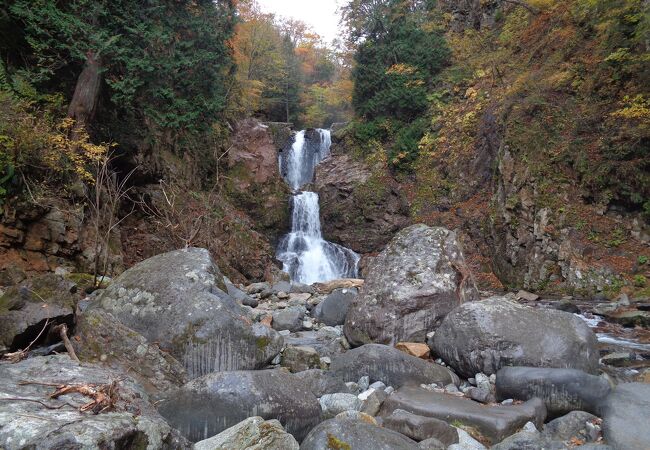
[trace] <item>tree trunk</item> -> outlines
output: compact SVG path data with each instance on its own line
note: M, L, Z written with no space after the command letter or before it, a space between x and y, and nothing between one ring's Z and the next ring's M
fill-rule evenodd
M68 112L68 116L76 121L73 133L76 133L81 127L86 128L92 121L95 114L99 96L101 84L101 58L89 50L84 67L77 81L73 97L69 106Z

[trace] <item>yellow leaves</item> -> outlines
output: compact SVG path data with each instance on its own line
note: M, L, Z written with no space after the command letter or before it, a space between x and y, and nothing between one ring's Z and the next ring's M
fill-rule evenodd
M386 74L391 75L412 75L417 72L417 68L413 66L407 64L399 63L400 64L395 64L390 67L386 72Z
M50 170L61 174L69 169L86 182L95 182L90 168L103 160L107 156L112 144L94 144L90 141L90 137L84 129L75 128L75 121L70 118L66 118L57 124L56 131L48 135L47 146L42 156L43 161Z
M637 120L648 121L650 124L650 99L646 98L641 94L639 94L633 97L625 96L622 103L624 107L612 113L611 116L631 120Z

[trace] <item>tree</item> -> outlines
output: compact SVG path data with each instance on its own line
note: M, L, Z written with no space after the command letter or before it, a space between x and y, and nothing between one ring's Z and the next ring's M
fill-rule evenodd
M410 121L427 110L426 94L431 87L435 77L448 61L450 52L441 34L437 31L424 26L422 10L430 7L429 2L397 0L353 0L345 9L344 19L351 29L350 35L358 40L353 73L354 85L353 105L357 114L370 120L380 117L390 116L405 121ZM352 7L358 7L368 15L362 15Z
M82 125L90 125L94 117L102 90L106 90L113 107L124 112L124 117L135 117L149 126L154 136L158 130L169 129L186 132L204 131L216 120L226 105L226 82L231 64L230 49L227 43L231 36L235 20L234 0L149 0L145 2L130 0L87 0L67 1L45 0L14 0L8 9L14 20L20 22L30 49L23 72L40 89L74 93L69 101L68 115ZM73 90L68 87L71 74L76 81Z

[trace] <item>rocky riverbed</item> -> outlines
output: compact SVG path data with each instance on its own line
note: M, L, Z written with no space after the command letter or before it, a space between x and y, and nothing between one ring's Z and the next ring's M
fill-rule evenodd
M8 288L0 300L0 449L110 448L115 449L300 449L304 450L427 449L647 449L650 437L646 423L650 406L650 344L648 340L648 301L620 297L612 303L602 299L540 298L530 293L478 292L454 232L417 224L399 232L380 254L368 261L365 280L341 280L311 285L291 284L287 278L242 286L225 278L206 250L192 248L159 255L132 267L100 290L87 294L78 276L52 275ZM80 363L73 360L51 327L63 324L69 327L69 341Z

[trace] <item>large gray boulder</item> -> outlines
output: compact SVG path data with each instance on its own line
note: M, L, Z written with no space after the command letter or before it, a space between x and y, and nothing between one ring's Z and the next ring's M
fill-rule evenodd
M509 406L504 405L492 406L486 406L468 399L442 393L433 392L419 387L405 386L396 391L384 401L380 414L383 418L390 415L396 410L401 409L417 415L436 418L455 425L459 423L477 430L488 440L495 444L513 433L530 421L541 427L546 416L546 410L541 400L534 399L519 405Z
M352 301L358 294L357 289L351 288L343 288L341 289L336 289L333 291L320 303L316 307L313 314L316 319L325 324L331 326L344 325L348 310Z
M284 370L252 371L215 372L192 381L170 395L165 401L160 403L159 410L168 422L192 441L204 440L219 433L249 417L259 416L267 420L278 419L286 430L300 440L319 422L321 406L307 384L292 374Z
M198 442L193 446L193 450L299 450L299 445L293 436L285 432L279 421L275 420L266 421L260 417L251 417L211 438Z
M582 319L572 314L554 310L536 309L518 304L503 297L493 297L482 301L464 304L450 313L435 333L432 350L440 356L461 375L471 377L480 372L490 375L495 373L501 368L507 366L520 366L562 368L572 368L595 374L598 368L597 338Z
M140 334L121 324L109 313L100 309L93 309L77 315L75 334L78 339L73 339L72 343L79 358L84 362L96 362L127 373L140 383L154 400L158 400L166 392L174 388L180 387L188 381L187 373L182 365L173 357L167 353L160 350L157 345L149 342Z
M650 441L650 428L648 424L648 413L650 409L650 384L640 383L626 383L618 385L604 401L600 409L600 415L603 420L603 432L606 442L617 450L646 450Z
M501 401L507 399L528 400L536 397L543 400L550 416L557 416L566 414L572 411L584 411L596 413L599 405L611 390L609 383L603 378L574 369L535 368L527 367L504 367L497 372L496 389L497 399Z
M397 432L366 423L362 421L353 419L335 418L321 423L309 433L300 446L300 450L330 450L334 449L343 450L418 450L419 448L416 442Z
M67 354L30 358L15 364L0 364L0 397L5 401L0 401L0 448L8 450L28 449L51 450L69 449L124 448L130 443L138 443L148 449L180 449L189 448L190 444L168 425L148 401L147 395L139 384L122 372L117 372L92 364L81 365L71 360ZM117 402L111 410L94 414L90 412L81 412L73 405L84 405L92 400L79 394L67 394L55 399L48 398L56 389L56 385L79 385L84 384L107 385L117 380ZM38 402L54 407L59 409L48 409ZM31 384L21 383L26 380Z
M276 332L258 323L253 325L239 303L226 293L227 288L219 269L206 249L190 248L158 255L139 263L123 273L110 285L89 308L100 308L111 313L119 322L144 336L151 343L158 343L161 349L167 351L184 365L191 379L216 371L262 368L280 352L283 344L282 337Z
M339 378L356 380L364 376L368 376L372 382L379 381L396 388L408 384L414 385L435 383L446 385L451 383L458 384L458 379L453 373L443 366L425 361L389 346L378 344L368 344L344 353L334 358L330 367L331 372Z
M377 257L371 259L364 284L359 294L353 301L347 314L344 331L349 342L354 346L373 342L393 345L398 342L424 342L428 332L435 329L449 312L462 303L478 299L478 293L466 266L460 245L454 232L441 228L431 228L422 224L409 227L398 233L395 237Z

